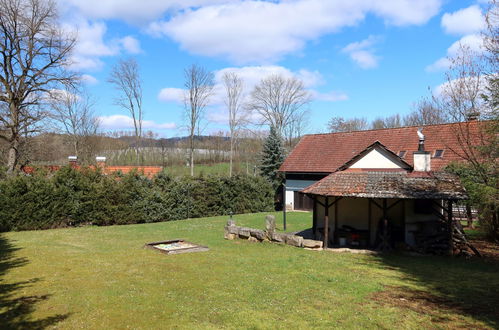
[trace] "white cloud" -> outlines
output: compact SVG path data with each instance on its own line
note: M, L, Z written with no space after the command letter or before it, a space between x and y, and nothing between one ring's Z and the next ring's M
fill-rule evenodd
M326 93L322 93L314 91L311 91L312 95L315 100L321 101L334 102L341 101L345 101L349 99L348 95L342 92L336 91L331 91Z
M224 103L225 91L222 77L227 72L235 72L243 81L244 92L243 98L248 97L254 88L262 79L275 74L288 78L295 77L302 80L312 99L327 102L334 102L348 100L348 95L342 92L336 91L332 91L324 93L319 92L315 88L326 83L320 72L303 69L297 71L293 71L281 66L269 65L271 66L257 66L229 67L214 72L214 82L215 80L214 92L206 114L208 120L215 123L224 124L228 123L228 115ZM173 102L179 104L183 104L185 89L168 87L160 90L158 94L158 100L165 102ZM247 120L251 122L257 122L262 119L256 112L251 112L244 115Z
M379 57L374 54L374 45L380 41L380 37L374 36L369 36L368 38L359 42L354 42L349 44L341 50L343 52L349 54L350 58L358 65L363 69L367 69L374 68L378 66Z
M109 40L105 40L105 36L107 31L107 25L103 22L93 22L79 18L70 23L68 22L62 24L62 28L68 32L77 36L77 42L71 58L72 62L71 69L76 70L94 70L99 69L103 66L102 57L110 56L114 56L124 52L135 54L142 52L139 41L135 38L131 36L126 36L122 38L118 38Z
M441 24L445 32L449 34L464 35L476 33L481 31L485 26L485 19L479 6L478 5L474 5L467 8L462 9L452 13L445 13L442 17Z
M139 40L131 36L126 36L118 40L119 43L125 51L131 54L137 54L142 53L142 49L141 49Z
M111 115L109 116L103 116L99 117L100 126L104 129L116 130L121 129L133 129L133 120L131 117L123 115ZM176 129L177 127L175 123L157 123L153 121L148 120L144 120L142 124L144 129L153 130L163 130Z
M182 48L192 53L201 55L227 58L237 63L266 63L274 61L287 54L302 50L307 42L318 38L326 34L337 32L345 27L358 24L370 13L384 19L387 24L398 25L423 24L438 12L442 0L421 0L417 1L405 0L392 1L382 0L362 1L284 0L282 1L228 1L223 4L204 6L192 9L187 9L172 15L170 19L153 22L149 26L149 32L158 36L166 36L179 43Z
M81 79L84 83L89 85L93 85L98 83L98 80L94 77L91 75L87 74L83 74L81 77Z
M467 47L472 51L477 53L481 53L484 51L483 46L483 41L482 37L478 34L471 34L463 37L459 40L453 43L447 50L447 56L439 59L432 64L426 67L426 71L431 72L445 70L449 68L451 64L450 58L454 57L459 54L461 47Z
M141 1L133 0L59 0L60 7L67 11L72 11L77 10L87 17L93 19L120 19L132 23L136 23L140 24L146 22L159 18L166 12L175 12L187 8L227 2L229 0L139 0Z
M161 89L158 95L158 98L160 101L169 102L183 103L184 95L184 90L179 88L165 88Z

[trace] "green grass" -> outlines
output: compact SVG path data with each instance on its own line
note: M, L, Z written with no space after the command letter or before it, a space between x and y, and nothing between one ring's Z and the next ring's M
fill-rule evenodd
M122 226L96 227L5 233L0 236L0 328L121 328L147 329L170 328L263 328L454 328L458 327L491 328L499 326L497 311L499 286L499 266L479 260L435 257L413 257L398 255L371 256L312 251L269 243L251 243L243 240L229 241L223 239L223 229L227 216L171 222ZM168 255L142 248L145 242L181 238L210 247L209 252ZM310 213L288 213L289 231L307 228L311 223ZM236 224L263 228L265 214L235 215Z

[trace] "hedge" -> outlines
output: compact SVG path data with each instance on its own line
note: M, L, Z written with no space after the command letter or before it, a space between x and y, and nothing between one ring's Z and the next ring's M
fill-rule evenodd
M97 171L89 169L74 170L68 166L52 174L41 171L29 176L23 175L0 179L0 231L32 230L85 225L109 225L167 221L191 218L243 213L271 211L273 207L273 192L272 187L264 178L240 175L229 177L208 176L204 177L172 177L164 173L150 179L135 173L124 175L104 175Z

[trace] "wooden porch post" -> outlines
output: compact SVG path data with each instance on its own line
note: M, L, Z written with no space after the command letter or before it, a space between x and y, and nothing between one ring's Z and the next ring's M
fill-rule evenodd
M317 236L317 200L316 202L317 196L314 195L313 198L313 224L312 228L313 238L315 239Z
M324 240L323 245L325 249L328 248L328 242L329 236L328 238L329 224L329 201L327 196L326 195L325 202L325 208L324 227Z
M449 255L453 255L453 250L454 252L453 246L454 248L453 239L453 228L452 209L452 200L448 200L447 215L448 219L449 243Z
M334 214L334 229L333 242L334 244L338 244L338 239L339 241L338 234L338 213L339 199L342 197L336 197L335 201Z
M372 228L372 213L371 204L371 200L372 199L368 198L368 229L369 233L367 234L369 235L368 242L368 246L371 246L372 232L371 234Z

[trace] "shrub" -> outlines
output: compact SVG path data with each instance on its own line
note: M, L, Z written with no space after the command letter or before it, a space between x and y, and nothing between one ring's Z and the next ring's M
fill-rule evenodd
M39 171L29 176L22 175L0 179L0 231L42 229L89 224L102 225L125 224L177 220L181 219L237 213L270 211L273 206L273 191L271 185L262 178L247 176L220 177L216 176L198 177L172 177L162 173L151 180L136 173L124 175L105 175L92 169L84 169L76 170L69 167L65 167L54 173Z

